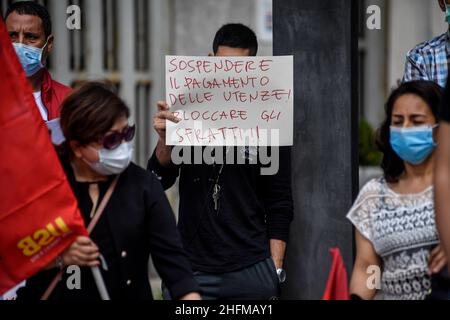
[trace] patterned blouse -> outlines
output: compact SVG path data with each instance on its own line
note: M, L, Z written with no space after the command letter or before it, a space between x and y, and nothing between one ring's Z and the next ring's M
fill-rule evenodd
M427 273L430 250L439 243L438 235L435 223L433 193L432 185L420 194L400 195L391 190L383 177L369 181L362 189L356 201L347 216L361 234L371 242L382 261L381 289L384 300L421 300L425 299L431 288L430 278Z

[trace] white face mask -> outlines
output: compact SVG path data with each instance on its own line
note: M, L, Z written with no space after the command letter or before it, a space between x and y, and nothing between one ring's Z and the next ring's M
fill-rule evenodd
M111 175L116 175L120 174L127 169L131 162L132 157L133 153L133 146L128 142L124 142L118 147L112 150L102 148L98 150L100 159L97 163L92 163L88 161L83 158L84 160L93 170L102 175L108 176Z

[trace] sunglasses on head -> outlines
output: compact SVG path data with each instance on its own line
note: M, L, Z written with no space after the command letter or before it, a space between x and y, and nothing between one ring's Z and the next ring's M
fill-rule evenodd
M123 140L127 142L130 142L134 138L136 130L136 126L134 124L133 126L129 126L126 128L121 132L115 132L109 133L103 137L101 144L102 144L105 149L112 150L118 147L119 147Z

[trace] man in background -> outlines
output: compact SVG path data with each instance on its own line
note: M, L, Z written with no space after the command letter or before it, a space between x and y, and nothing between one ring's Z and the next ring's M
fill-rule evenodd
M160 137L155 151L148 164L148 169L157 175L165 189L170 188L179 176L179 188L180 200L178 225L185 249L191 262L194 272L194 276L200 287L203 299L240 299L265 300L279 297L279 284L285 280L283 265L290 224L293 216L293 205L291 187L290 147L279 147L279 170L274 176L262 176L260 170L262 166L249 164L199 165L184 164L177 166L171 160L172 148L165 143L166 129L166 120L177 122L166 102L158 102L159 111L154 120L154 126ZM217 32L213 44L213 56L256 56L258 47L257 38L252 30L241 24L226 24ZM248 147L233 153L239 157L247 157L255 152Z
M448 67L450 60L450 32L448 29L445 33L435 38L420 44L410 51L408 52L403 81L406 82L416 80L427 80L435 82L442 87L446 86L448 75ZM450 0L437 0L442 11L445 12L445 21L450 24Z
M44 121L49 121L59 117L59 112L60 104L70 91L70 88L52 79L51 75L46 68L46 61L53 48L54 42L54 38L52 34L52 24L50 16L46 8L32 1L22 1L13 3L7 10L4 19L12 42L32 89L36 104Z

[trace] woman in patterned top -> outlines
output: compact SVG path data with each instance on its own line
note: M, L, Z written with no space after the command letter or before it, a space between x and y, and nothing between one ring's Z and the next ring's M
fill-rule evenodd
M442 98L442 90L437 84L427 81L414 81L403 84L392 93L385 106L386 118L377 134L377 145L384 155L382 165L384 176L367 183L360 192L359 196L347 216L356 228L356 238L357 254L350 286L351 297L358 299L373 299L379 292L380 298L392 300L421 300L426 298L431 289L430 278L431 274L439 272L447 263L447 259L440 245L434 217L433 181L434 153L438 128L438 107Z

